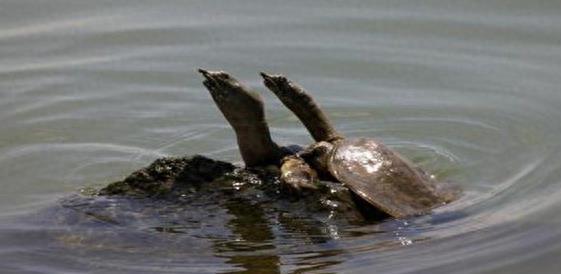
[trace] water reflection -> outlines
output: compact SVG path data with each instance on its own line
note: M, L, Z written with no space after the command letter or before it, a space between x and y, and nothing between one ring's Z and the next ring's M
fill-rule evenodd
M232 218L226 225L234 234L234 239L215 243L214 248L217 256L228 258L227 263L233 266L242 269L228 273L280 273L280 258L276 255L274 242L275 236L271 228L264 211L260 206L244 199L236 199L226 202L225 207Z
M215 241L214 248L217 256L227 258L227 263L239 269L227 273L282 273L283 260L289 259L282 257L287 244L293 245L295 241L299 247L305 249L305 245L325 243L333 237L326 233L325 225L311 220L293 216L288 212L267 212L263 207L256 203L245 199L234 199L225 203L225 207L232 218L226 225L234 234L234 238L223 241ZM340 250L328 250L318 252L311 256L304 251L294 264L299 267L292 270L296 273L323 269L328 266L337 264L340 260L327 258L342 254ZM285 254L289 257L294 257L296 254Z
M118 267L131 270L131 263L124 261L131 253L150 255L157 261L163 260L206 261L221 257L229 267L219 271L225 273L273 273L319 271L342 262L343 249L337 248L337 238L344 222L330 224L327 219L306 217L303 212L287 210L296 203L289 201L268 203L233 194L229 197L216 196L210 191L186 197L180 201L163 201L122 197L88 197L76 195L64 198L55 205L23 220L14 221L18 226L31 228L26 234L42 234L42 245L56 247L52 252L63 254L72 254L79 251L81 256L69 255L63 257L65 261L80 261L82 256L93 256L100 253L112 253L112 263L105 267ZM211 253L196 254L196 250L203 248L210 242ZM49 234L34 230L41 227L53 227Z

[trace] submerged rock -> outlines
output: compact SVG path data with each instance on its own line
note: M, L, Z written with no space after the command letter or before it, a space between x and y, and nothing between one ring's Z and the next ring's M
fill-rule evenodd
M211 182L226 175L236 170L235 166L226 162L213 160L200 155L196 155L191 157L169 157L157 159L153 163L146 167L134 172L123 180L112 183L99 191L99 195L127 195L151 197L156 196L179 195L185 192L194 192L201 184Z

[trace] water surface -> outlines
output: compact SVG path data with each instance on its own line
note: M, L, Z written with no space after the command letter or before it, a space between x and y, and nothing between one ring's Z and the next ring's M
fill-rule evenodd
M0 9L0 213L0 266L5 273L105 273L252 272L448 273L557 273L561 251L561 124L561 2L555 1L390 1L66 1L3 0ZM199 67L227 70L263 95L275 140L282 144L312 142L298 120L261 86L258 71L283 73L306 87L329 114L338 128L347 135L377 137L438 177L465 189L461 200L421 218L359 226L333 226L328 216L315 223L289 215L273 216L252 206L251 201L228 206L196 198L188 209L165 203L77 197L76 193L89 188L99 188L164 155L200 154L235 162L240 162L233 133L215 107L195 70ZM114 220L91 214L98 208L114 213Z

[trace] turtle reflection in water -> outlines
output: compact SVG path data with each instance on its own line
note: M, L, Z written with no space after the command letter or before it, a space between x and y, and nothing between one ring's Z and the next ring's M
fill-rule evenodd
M235 132L240 152L246 167L238 168L230 164L198 156L190 159L160 159L147 168L137 171L123 181L114 183L101 190L100 194L109 195L178 196L207 189L223 190L224 199L233 199L251 191L243 190L258 189L269 198L268 203L283 197L296 200L308 210L314 211L326 209L336 212L343 212L345 217L383 218L388 217L403 218L428 213L431 209L455 200L458 192L444 183L436 181L426 173L395 152L371 138L348 139L334 129L327 117L311 97L299 86L280 75L261 74L265 84L300 120L317 142L306 148L295 146L281 147L272 140L264 113L263 101L259 95L251 91L224 71L210 71L199 69L205 79L203 84L209 91L214 101Z

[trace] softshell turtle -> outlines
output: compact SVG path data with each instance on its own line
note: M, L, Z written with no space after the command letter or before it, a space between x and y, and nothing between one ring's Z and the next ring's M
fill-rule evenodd
M372 205L393 217L400 218L426 213L435 207L450 202L456 198L458 191L443 182L438 182L425 172L400 155L374 139L370 138L362 138L348 139L336 131L321 109L307 93L304 89L281 75L272 75L261 73L265 84L303 123L317 142L306 149L286 159L292 159L288 163L294 159L300 157L324 178L331 176L346 186L362 199ZM282 173L284 180L293 180L294 174L299 174L292 169ZM311 185L309 181L298 176L302 188ZM287 164L286 160L283 166Z
M241 155L247 167L280 166L281 182L289 189L296 193L316 190L318 179L341 182L359 197L362 201L391 216L399 218L426 213L436 206L446 203L454 199L456 193L435 180L401 156L373 139L368 138L354 139L347 139L337 132L321 109L303 89L283 76L261 73L265 84L302 122L311 134L316 143L305 149L279 146L272 140L264 114L263 103L259 95L251 91L224 71L209 71L200 69L199 71L205 78L204 83L216 104L235 131Z

